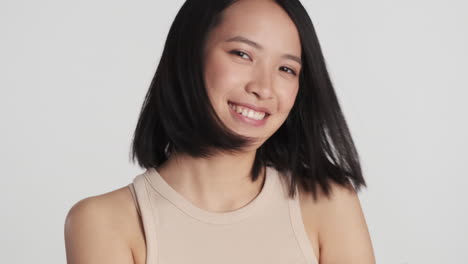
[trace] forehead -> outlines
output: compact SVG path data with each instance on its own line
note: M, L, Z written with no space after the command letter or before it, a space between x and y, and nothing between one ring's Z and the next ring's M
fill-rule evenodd
M300 56L301 52L301 47L299 34L295 25L284 9L273 1L265 0L240 0L227 8L223 11L221 22L218 27L213 30L211 40L215 42L222 42L234 36L239 35L245 37L254 41L265 47L265 49L276 50L283 52L288 51Z

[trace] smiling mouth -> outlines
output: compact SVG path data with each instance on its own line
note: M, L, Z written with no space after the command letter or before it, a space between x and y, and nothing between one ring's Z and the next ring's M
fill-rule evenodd
M250 119L259 121L263 120L271 114L265 113L267 112L256 111L247 107L238 105L231 102L228 102L229 107L237 113L239 113L238 114Z

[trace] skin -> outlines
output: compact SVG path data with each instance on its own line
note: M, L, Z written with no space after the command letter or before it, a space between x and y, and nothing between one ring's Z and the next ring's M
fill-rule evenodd
M204 51L205 59L204 74L208 96L217 114L228 128L240 134L256 138L256 144L236 155L221 154L209 159L197 159L181 154L174 155L157 170L168 184L198 207L208 211L217 212L231 211L244 206L257 196L263 186L264 170L256 182L252 183L249 175L256 151L285 121L295 101L299 87L300 62L290 57L301 58L301 45L296 27L284 10L274 2L266 0L241 0L224 10L222 23L209 34ZM144 263L146 255L144 234L141 221L128 188L124 187L111 192L81 200L70 209L65 224L65 240L68 263ZM344 263L375 264L370 238L357 194L336 185L332 185L332 197L314 202L311 195L299 190L300 205L305 228L315 254L321 264ZM256 127L240 122L230 116L228 101L244 102L268 108L272 114L264 126ZM240 41L225 41L239 35L260 45L261 49Z

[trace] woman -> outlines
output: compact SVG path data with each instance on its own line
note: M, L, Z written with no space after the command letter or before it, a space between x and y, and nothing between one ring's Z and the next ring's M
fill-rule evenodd
M372 246L357 194L361 186L366 186L361 173L358 157L330 81L313 26L303 6L296 0L188 0L183 5L171 27L159 66L145 100L134 136L133 156L146 171L136 177L131 184L112 192L84 199L73 206L66 218L65 235L68 263L205 263L375 263Z

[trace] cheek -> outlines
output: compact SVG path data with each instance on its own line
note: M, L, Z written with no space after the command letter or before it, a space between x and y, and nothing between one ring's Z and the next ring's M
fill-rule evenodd
M298 87L294 87L290 89L285 89L281 91L280 96L281 99L280 104L280 111L287 114L292 108L295 102L295 100L297 96L298 91Z
M207 61L205 66L204 75L206 86L207 92L212 95L225 92L231 89L235 84L238 78L234 78L239 75L237 75L235 67L226 60L228 59L220 54L213 54L212 56L207 58Z
M207 60L205 65L204 74L207 95L216 112L219 114L223 114L223 109L227 106L226 101L229 99L230 91L234 89L239 81L238 74L234 66L230 62L229 64L228 58L223 57L223 54L217 53L219 54L212 54L211 57L207 57Z

